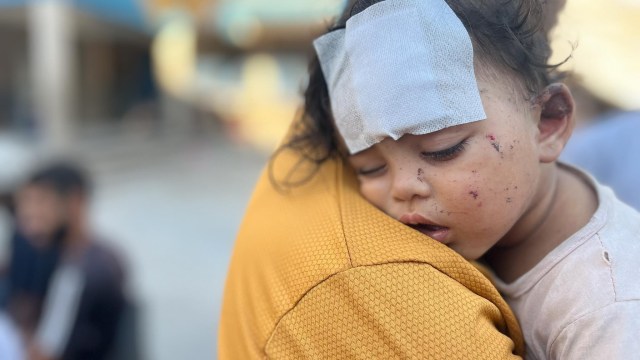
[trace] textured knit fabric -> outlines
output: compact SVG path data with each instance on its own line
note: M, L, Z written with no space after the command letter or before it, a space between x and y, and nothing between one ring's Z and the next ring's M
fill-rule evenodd
M330 160L310 180L288 191L275 190L266 172L259 182L238 236L227 279L219 333L219 359L518 359L524 347L520 330L512 312L488 279L473 266L447 247L400 223L376 209L359 195L356 177L340 160ZM275 159L274 174L277 179L283 179L298 159L293 153L282 153Z
M597 184L591 180L598 193L599 207L589 223L556 248L531 270L510 285L496 280L497 285L513 308L521 322L527 346L527 359L583 360L588 359L637 359L640 355L640 287L637 282L640 277L640 214L617 199L609 188Z

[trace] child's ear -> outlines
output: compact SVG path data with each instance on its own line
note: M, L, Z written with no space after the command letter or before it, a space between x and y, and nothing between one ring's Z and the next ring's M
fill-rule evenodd
M575 105L574 100L567 86L559 83L548 85L537 98L536 105L540 107L540 120L538 124L539 133L538 144L540 152L540 161L546 163L555 161L558 157L571 136L575 123L574 114Z

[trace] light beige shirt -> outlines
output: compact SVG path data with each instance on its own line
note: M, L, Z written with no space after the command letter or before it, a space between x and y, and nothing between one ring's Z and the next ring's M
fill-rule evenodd
M496 278L496 285L512 308L521 323L527 348L527 359L640 359L640 214L617 199L612 190L596 183L594 179L588 178L598 192L599 204L598 209L588 224L562 243L531 270L509 285Z

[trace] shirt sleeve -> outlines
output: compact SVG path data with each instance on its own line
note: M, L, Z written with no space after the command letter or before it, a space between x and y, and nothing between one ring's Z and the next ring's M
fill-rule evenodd
M563 329L550 348L550 359L576 360L595 359L628 359L637 356L640 352L640 303L640 299L631 301L617 302L580 318Z
M445 359L520 359L513 354L514 342L498 328L504 328L499 310L492 303L470 291L455 280L426 264L418 263L394 263L354 268L334 275L312 289L279 321L265 348L267 358L272 359L373 359L422 358Z

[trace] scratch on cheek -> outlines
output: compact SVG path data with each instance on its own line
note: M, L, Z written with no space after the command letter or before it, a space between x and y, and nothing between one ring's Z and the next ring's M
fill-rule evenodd
M502 157L503 155L503 154L501 150L501 146L499 142L497 141L496 136L492 134L488 134L486 137L497 152L501 154Z

